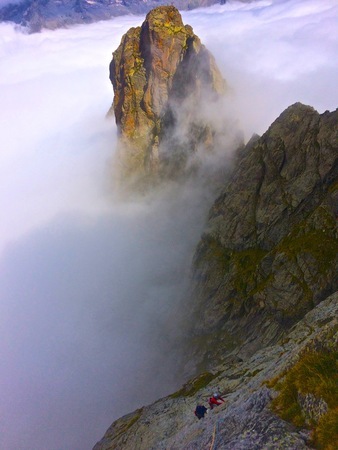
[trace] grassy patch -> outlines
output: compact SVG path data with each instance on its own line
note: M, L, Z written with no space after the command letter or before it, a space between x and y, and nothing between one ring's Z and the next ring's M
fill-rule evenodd
M205 372L196 377L184 384L182 388L178 391L169 396L170 398L189 397L194 395L201 389L207 386L212 380L218 376L218 373L214 374L209 372Z
M332 443L338 442L338 391L337 387L338 383L337 359L338 353L326 351L322 352L312 351L308 351L302 355L298 362L287 372L283 380L279 381L271 380L270 386L273 386L279 393L278 397L272 401L272 409L283 419L292 423L297 427L308 426L312 429L313 443L318 449L333 450ZM326 413L320 414L318 420L312 417L310 421L306 413L302 408L299 401L300 395L306 395L310 394L313 398L326 403L328 408Z
M142 414L144 408L140 408L133 413L131 418L128 418L132 415L128 415L126 418L122 418L117 421L117 425L113 428L110 438L115 439L126 433L140 418Z
M324 207L320 206L312 213L310 217L294 227L290 234L281 241L276 248L276 253L284 253L291 259L296 259L296 255L309 253L317 262L317 269L319 273L324 274L330 269L337 255L337 251L338 241L336 237L336 222L334 217Z
M329 188L329 192L332 193L336 192L338 189L338 181L334 182Z
M332 409L319 420L317 425L313 433L313 443L318 449L333 450L337 450L338 434L338 406Z
M233 253L233 261L235 272L233 283L236 290L239 294L243 296L248 295L257 287L257 283L259 276L259 268L261 261L267 252L259 248L252 248L242 251Z
M198 258L197 266L201 263L207 262L216 264L219 269L224 273L229 271L232 251L222 246L222 244L215 238L211 236L204 236L202 242L201 249L201 253Z

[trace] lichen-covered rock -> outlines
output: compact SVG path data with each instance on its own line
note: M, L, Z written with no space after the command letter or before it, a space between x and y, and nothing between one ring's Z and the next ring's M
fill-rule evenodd
M293 368L304 352L315 351L319 353L326 351L337 351L338 327L338 294L334 294L321 303L309 313L286 335L276 345L262 349L249 358L240 359L236 354L225 356L222 364L213 368L214 376L204 374L186 384L184 388L175 393L118 420L110 427L101 441L96 444L93 450L162 450L225 449L230 450L279 449L311 449L310 430L303 427L297 427L275 414L271 408L272 401L279 394L273 387L272 379L281 379ZM198 420L194 415L194 410L197 404L207 404L208 397L215 391L224 392L225 404L209 411L204 419ZM323 407L319 406L323 414Z
M225 83L217 67L213 57L202 44L189 25L184 25L177 9L172 6L162 6L150 11L141 27L130 29L123 37L120 45L113 55L113 59L110 65L110 76L114 89L114 100L111 112L114 112L120 137L118 153L120 179L124 181L132 179L137 180L141 185L164 175L176 175L183 171L190 155L200 146L211 149L213 141L213 125L200 116L201 102L207 98L210 102L224 93Z
M338 111L318 114L313 108L297 103L283 112L262 137L242 151L232 177L211 210L208 225L196 252L194 264L195 272L195 286L193 297L197 312L197 333L208 335L207 353L211 347L221 354L223 349L229 346L229 336L238 345L246 342L251 350L267 343L275 341L282 330L288 328L328 295L338 289L337 269L338 239L336 218L338 214L337 158L338 154ZM213 335L217 345L212 346Z

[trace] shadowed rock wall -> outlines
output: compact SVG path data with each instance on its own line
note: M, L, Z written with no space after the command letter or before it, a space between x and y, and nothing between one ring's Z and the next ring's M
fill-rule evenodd
M338 239L336 218L338 214L337 158L338 154L338 111L319 114L311 107L298 103L285 110L262 137L242 151L238 158L237 166L230 180L210 211L207 228L198 247L194 261L194 273L195 287L192 301L196 304L196 330L210 337L211 341L217 340L216 352L227 346L241 345L245 342L254 348L273 341L282 332L300 319L304 314L337 289L337 257ZM206 348L214 348L208 340Z

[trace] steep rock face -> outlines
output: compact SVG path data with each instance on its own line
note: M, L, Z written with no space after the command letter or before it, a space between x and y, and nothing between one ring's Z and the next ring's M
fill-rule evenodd
M142 14L147 12L151 9L160 5L169 3L164 0L97 0L93 1L81 0L24 0L20 2L14 1L0 8L0 21L12 22L27 27L32 33L41 31L42 28L54 29L80 23L90 23L102 20L107 20L114 16L118 16L128 14ZM199 7L206 7L219 2L219 0L173 0L170 3L181 9L193 9Z
M201 355L210 372L201 373L190 380L178 391L114 422L93 450L124 449L173 449L219 448L233 450L261 448L277 449L284 448L296 449L331 448L327 445L338 440L335 425L337 418L336 367L338 346L338 293L328 295L336 290L338 189L337 180L338 111L321 115L308 106L295 104L282 113L261 138L255 137L238 155L237 165L232 176L211 210L208 226L195 255L195 301L197 305L197 333L189 342L189 357L195 363ZM206 404L209 396L216 391L224 393L226 403L211 411L199 422L193 413L197 404Z
M332 402L328 399L327 387L334 386L335 380L329 376L335 367L320 366L319 361L323 358L334 360L337 351L338 329L337 315L338 311L338 297L336 293L324 301L305 316L291 331L288 336L275 345L255 353L252 357L243 360L233 355L224 359L222 364L214 368L213 373L203 374L189 381L181 390L150 405L142 408L114 422L100 442L95 445L93 450L111 450L115 449L134 450L222 449L233 450L263 449L314 449L313 438L309 431L321 422L329 422L336 406L337 398ZM308 355L316 355L315 363L307 366L308 373L307 382L295 387L290 396L296 403L293 407L305 418L309 415L311 419L310 424L301 421L297 426L287 420L283 420L272 411L273 404L279 397L276 381L282 384L289 373L306 357L308 365ZM225 404L212 410L201 420L196 419L193 412L197 404L207 405L207 399L215 390L224 393ZM328 434L327 439L333 443L336 430L323 429ZM321 392L317 387L323 383L325 388ZM312 376L314 384L307 383ZM280 409L279 414L284 415L285 411Z
M119 175L124 180L133 176L139 180L153 179L164 174L177 174L184 169L190 154L194 153L201 145L210 150L213 143L213 125L200 118L200 111L203 100L207 97L209 101L216 100L224 93L225 83L217 67L213 57L204 47L189 25L184 25L177 9L172 6L163 6L149 12L142 26L130 29L123 37L120 46L113 54L113 59L110 66L110 76L115 92L113 108L120 136L119 159Z
M193 297L197 312L197 332L205 336L205 351L214 357L213 351L207 350L214 347L220 356L224 349L250 342L252 349L274 341L279 334L300 319L304 314L337 289L337 248L338 240L336 219L338 212L337 158L338 154L338 111L321 115L311 108L298 103L285 110L262 137L249 145L240 154L236 170L224 190L211 209L208 225L196 252L194 263L195 288Z

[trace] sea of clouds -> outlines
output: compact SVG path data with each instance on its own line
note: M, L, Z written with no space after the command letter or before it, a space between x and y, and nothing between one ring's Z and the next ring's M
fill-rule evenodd
M116 49L124 32L142 22L142 17L128 16L101 23L28 35L9 24L0 24L0 120L1 138L0 167L0 201L2 212L0 227L0 357L0 384L2 393L0 431L0 447L7 450L89 450L114 419L175 389L184 377L174 370L181 354L177 348L180 337L180 304L188 283L190 262L211 202L210 193L196 184L174 186L142 199L121 202L114 194L111 166L116 140L116 126L104 118L114 96L107 73L112 51ZM336 84L338 69L338 6L335 0L276 0L247 3L229 2L225 5L182 13L183 17L214 55L230 88L226 112L237 119L247 140L254 131L261 134L286 107L297 101L312 105L320 112L336 109L338 102Z

